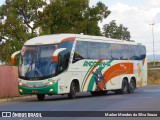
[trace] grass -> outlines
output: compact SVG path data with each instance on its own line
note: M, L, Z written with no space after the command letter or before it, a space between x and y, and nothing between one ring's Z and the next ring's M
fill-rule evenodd
M148 70L148 85L160 85L160 70ZM160 62L157 62L156 60L155 65L154 67L154 62L149 62L148 64L148 68L159 67L160 67Z
M148 70L148 85L160 85L160 70Z

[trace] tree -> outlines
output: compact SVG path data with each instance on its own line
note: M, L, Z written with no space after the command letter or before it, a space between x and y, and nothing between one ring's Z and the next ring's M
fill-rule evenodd
M102 34L98 25L98 21L99 22L108 17L111 13L106 5L99 1L95 6L89 7L89 0L46 0L50 2L49 3L44 0L6 0L5 4L0 7L0 57L1 61L10 64L10 57L13 52L20 50L25 41L36 36L45 34L66 33L78 33L76 34L82 33L90 35L96 35L98 36ZM105 32L103 34L108 37L130 40L130 34L127 30L123 25L117 26L113 21L107 26L106 24L103 28Z
M103 3L99 2L98 2L96 6L90 7L89 6L89 1L87 0L50 0L50 4L45 8L43 13L42 30L42 34L64 33L82 33L92 35L101 35L100 29L98 26L98 22L102 20L107 17L110 13L110 12L106 6Z
M130 41L131 35L130 37L130 32L129 32L127 27L125 27L121 24L118 26L115 21L116 20L111 21L109 24L105 24L103 27L103 32L104 30L103 34L105 37L117 39L125 40Z
M36 30L39 26L40 17L41 13L39 10L41 8L46 4L43 0L6 0L5 4L1 6L0 7L0 52L0 58L3 62L4 60L6 64L9 64L10 62L10 57L12 53L18 50L20 50L24 42L30 38L37 36Z

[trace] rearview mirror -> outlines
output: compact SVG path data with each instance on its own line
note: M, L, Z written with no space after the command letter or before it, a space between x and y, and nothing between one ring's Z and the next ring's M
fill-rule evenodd
M63 51L67 49L68 48L61 48L59 49L58 49L54 52L52 57L52 61L56 63L58 62L58 54Z
M17 51L13 53L11 57L11 62L14 66L15 60L15 56L21 53L21 51Z

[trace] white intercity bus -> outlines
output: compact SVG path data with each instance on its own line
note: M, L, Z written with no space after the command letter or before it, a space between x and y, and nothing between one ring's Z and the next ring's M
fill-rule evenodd
M128 41L120 40L113 39L104 37L74 34L55 34L51 35L46 35L33 38L25 42L21 50L16 52L11 55L11 60L14 65L16 55L19 55L19 63L18 67L19 69L18 88L20 95L28 94L33 95L37 95L38 100L44 100L45 95L53 95L62 94L60 95L68 94L68 97L72 99L75 98L76 93L81 92L89 92L93 95L105 94L109 91L115 91L116 94L120 94L130 93L134 92L135 88L141 87L147 85L147 69L146 48L142 44Z

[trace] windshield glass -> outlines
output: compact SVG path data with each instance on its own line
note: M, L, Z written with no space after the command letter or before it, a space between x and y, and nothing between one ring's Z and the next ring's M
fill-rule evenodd
M27 79L41 79L46 78L52 76L54 76L56 72L56 68L57 64L53 62L52 61L52 56L55 50L58 49L58 45L46 45L44 46L24 46L22 49L21 56L19 62L19 77L21 77Z

